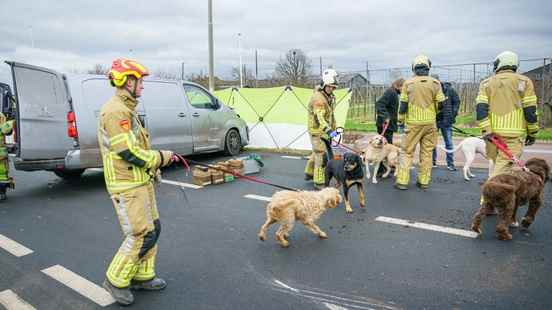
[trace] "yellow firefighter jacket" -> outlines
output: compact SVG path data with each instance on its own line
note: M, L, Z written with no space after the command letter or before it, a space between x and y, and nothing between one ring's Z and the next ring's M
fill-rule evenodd
M335 94L327 95L321 87L317 87L312 96L308 105L308 131L310 135L317 136L325 135L328 130L336 130L336 122L333 109L335 108Z
M109 193L113 194L122 192L148 183L164 160L160 151L150 150L149 135L143 126L135 110L138 103L125 89L117 89L116 94L107 102L101 108L97 135L104 167L105 182Z
M436 123L436 117L440 104L446 99L442 91L441 85L439 81L429 76L415 76L405 81L400 96L401 106L398 117L399 122L405 123L408 125L430 125Z
M527 77L509 70L504 70L489 78L484 80L480 84L479 92L476 99L477 105L477 119L482 130L483 134L495 133L505 137L519 137L527 134L534 135L539 131L537 115L537 99L532 81Z

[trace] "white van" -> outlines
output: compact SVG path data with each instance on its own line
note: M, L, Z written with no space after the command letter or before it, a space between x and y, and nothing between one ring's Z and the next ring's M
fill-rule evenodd
M115 93L105 76L62 74L50 69L9 61L12 70L13 88L16 101L16 127L14 141L14 164L16 169L29 171L36 170L49 170L61 177L76 177L81 175L86 168L102 167L102 163L96 135L100 107ZM232 109L220 103L218 99L201 86L193 83L183 81L150 79L146 78L144 82L144 90L137 109L139 115L149 132L153 149L172 150L184 155L208 152L224 151L232 156L238 154L243 146L248 145L249 135L247 125Z

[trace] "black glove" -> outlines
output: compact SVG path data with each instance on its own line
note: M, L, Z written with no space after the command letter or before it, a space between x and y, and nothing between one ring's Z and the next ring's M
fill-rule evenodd
M525 146L529 146L534 144L536 139L534 136L528 135L527 136L525 140Z

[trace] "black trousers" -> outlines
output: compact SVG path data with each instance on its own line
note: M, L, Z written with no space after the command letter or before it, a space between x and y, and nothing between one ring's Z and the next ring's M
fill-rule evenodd
M384 136L388 143L393 143L393 131L388 129L387 129L383 136ZM385 169L383 165L380 165L380 166L377 172L376 172L380 177L385 171ZM377 127L377 131L380 136L383 130L383 124L378 124Z

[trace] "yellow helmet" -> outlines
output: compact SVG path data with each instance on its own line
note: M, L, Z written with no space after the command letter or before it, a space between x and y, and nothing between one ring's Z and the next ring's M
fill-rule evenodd
M497 72L501 70L511 70L516 71L519 66L519 59L517 54L513 52L509 51L504 51L497 56L494 61L494 72Z
M415 68L418 67L427 67L427 69L430 69L431 67L431 62L429 58L425 55L421 54L417 56L416 56L412 63L412 71L415 71Z
M112 64L111 68L108 75L111 85L117 87L122 87L126 82L129 75L133 75L137 80L148 75L149 75L149 71L143 66L137 62L133 60L125 59L115 59Z

